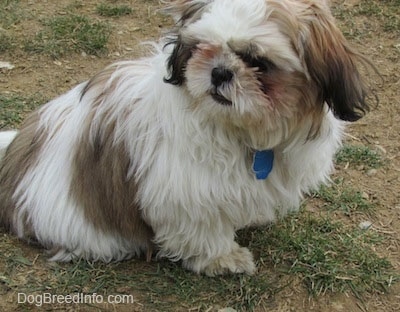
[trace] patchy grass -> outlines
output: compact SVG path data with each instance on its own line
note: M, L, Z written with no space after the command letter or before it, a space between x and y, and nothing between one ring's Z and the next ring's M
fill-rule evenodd
M55 57L59 57L67 53L85 51L87 54L96 55L103 53L107 50L107 44L111 31L110 26L103 22L92 21L86 16L71 14L66 15L44 20L43 23L45 29L39 33L33 40L26 41L25 46L26 51L46 54Z
M30 96L32 97L27 97L20 95L12 94L10 95L0 95L0 130L8 128L15 128L21 123L28 113L35 109L47 101L40 95Z
M250 244L254 249L259 249L262 258L271 260L277 270L283 270L289 274L300 275L310 294L319 295L328 291L333 292L352 292L358 296L362 296L366 292L377 292L386 291L393 280L393 270L388 260L380 257L371 249L372 245L384 239L374 233L346 227L343 223L332 221L326 218L316 218L306 213L302 213L288 218L272 226L266 233L261 230L256 230L255 235L256 239Z
M23 19L23 16L19 6L19 1L17 0L0 0L0 28L7 29L9 29L11 26L16 24Z
M341 165L362 166L367 169L371 169L372 168L376 169L382 167L385 163L380 154L376 151L366 146L344 145L336 155L336 163Z
M257 308L268 307L276 294L295 281L301 280L311 295L317 296L330 292L352 292L360 298L369 293L379 293L386 292L388 288L397 278L388 260L380 257L370 247L380 242L384 238L371 231L363 231L346 226L340 222L335 222L325 218L315 218L304 211L299 214L292 215L269 227L242 230L238 234L239 243L248 246L256 256L258 264L258 272L255 276L239 275L222 276L213 278L194 274L181 268L180 264L163 261L148 264L138 260L109 264L95 263L79 260L72 263L46 263L43 256L27 256L17 248L6 248L0 258L1 265L0 280L8 289L29 294L48 292L55 294L94 293L106 295L111 294L134 294L140 298L146 310L159 311L176 311L177 303L181 310L188 310L196 307L196 311L205 311L210 307L231 307L240 311L251 311Z
M319 190L312 195L314 198L318 198L324 200L324 207L331 211L338 210L348 215L356 213L364 213L369 214L373 213L373 209L375 208L375 205L366 199L361 192L355 189L349 185L344 183L343 179L337 179L329 186L321 186Z
M4 34L0 33L0 53L2 53L6 51L11 50L14 44L12 38L6 34Z
M371 0L364 0L360 2L355 11L355 14L362 16L372 17L376 17L381 21L383 26L383 30L387 32L400 32L400 0L384 0L379 2Z
M54 294L71 294L78 293L91 294L95 293L104 295L128 293L141 294L148 309L154 311L175 311L177 302L180 308L188 308L198 307L204 310L214 304L233 307L239 310L250 311L260 304L261 300L269 300L279 289L279 282L264 272L252 277L244 275L239 275L211 278L183 270L179 265L165 261L159 263L147 264L145 269L142 264L135 261L109 264L95 263L79 260L69 264L46 263L40 262L41 274L37 274L36 267L32 260L22 254L20 250L14 248L0 256L0 261L5 262L4 269L0 271L0 280L8 289L29 294L48 292ZM134 267L139 265L139 269Z
M3 53L7 51L12 50L16 43L12 36L10 34L10 29L15 25L19 23L24 16L19 6L19 1L15 0L0 0L0 53Z
M113 5L105 3L101 3L96 7L96 11L100 16L111 17L117 17L130 14L133 12L132 8L126 5Z
M385 32L396 35L400 32L400 0L385 0L381 1L369 0L361 0L360 2L353 6L346 5L346 3L342 2L335 5L332 10L335 17L345 23L345 26L343 30L346 36L350 38L362 38L365 36L370 36L372 31L378 31L373 27L376 27ZM355 25L354 21L358 17L364 18L362 24ZM373 25L371 20L375 20L377 24Z
M228 306L239 310L250 311L261 304L267 302L281 287L277 278L266 272L260 272L256 276L238 275L218 277L211 278L185 271L177 265L171 263L163 262L155 274L154 273L142 275L141 286L138 290L150 290L152 299L151 304L159 311L174 311L174 306L176 309L176 302L179 302L181 308L188 308L198 307L205 311L210 305Z

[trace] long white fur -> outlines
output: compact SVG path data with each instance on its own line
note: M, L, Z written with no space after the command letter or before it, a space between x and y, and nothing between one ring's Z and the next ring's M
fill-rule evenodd
M90 107L86 102L79 103L83 83L66 94L47 104L42 115L41 126L50 131L49 138L44 145L44 149L40 153L38 163L28 171L16 189L14 196L17 200L18 214L14 217L21 222L25 213L28 215L37 238L44 246L60 246L60 251L51 258L55 261L68 261L75 257L81 257L108 262L114 259L119 260L125 259L140 253L140 246L136 246L135 241L128 241L117 235L113 236L96 230L93 225L84 218L83 209L77 205L69 195L68 191L71 185L71 178L72 172L71 167L72 157L80 132L75 130L82 128ZM24 228L21 223L17 230L20 238L24 237ZM57 128L55 132L50 132Z
M273 171L266 181L257 181L250 168L244 166L246 151L239 140L220 128L203 126L199 119L184 107L187 100L178 88L165 84L154 90L152 86L166 74L159 71L159 64L165 62L166 55L160 54L150 59L123 64L119 73L124 79L109 99L103 103L104 108L112 106L116 108L114 117L121 120L115 140L123 140L130 149L132 168L138 168L141 204L146 219L156 231L155 241L162 246L161 251L168 257L187 260L191 269L201 271L204 267L203 263L191 263L190 258L201 253L204 262L218 255L227 254L234 246L234 230L250 225L266 223L275 219L277 210L282 216L289 210L297 208L304 192L326 180L332 168L332 157L339 145L342 133L342 123L334 118L331 112L327 110L320 137L305 144L310 125L305 124L304 129L300 129L289 145L275 151L276 157ZM40 241L64 246L67 254L58 255L54 260L69 260L68 252L74 255L109 261L113 259L122 259L130 255L135 248L134 242L126 242L121 237L106 235L97 231L84 219L82 211L67 195L71 184L71 164L74 147L87 116L91 98L86 96L79 104L83 84L43 108L42 126L50 130L59 127L45 144L45 149L41 152L38 163L22 180L15 194L21 214L27 212ZM122 115L125 109L132 109L128 117ZM290 172L290 176L283 175L284 170Z
M118 81L115 90L105 98L99 106L93 119L93 129L101 127L100 121L105 111L113 111L107 122L117 121L114 143L125 142L132 163L126 177L138 179L140 205L145 219L155 232L155 242L160 248L160 255L176 260L181 259L186 267L196 272L219 273L222 267L234 272L254 273L254 265L251 254L247 249L239 247L234 241L235 231L246 226L267 223L291 210L297 209L304 193L326 181L333 168L332 158L340 144L343 131L343 123L334 118L332 112L326 108L320 134L313 140L307 140L312 120L307 121L280 145L265 147L274 148L275 158L274 168L266 181L257 180L248 164L248 146L243 145L242 138L226 130L223 123L217 123L206 115L210 112L200 110L193 112L186 105L193 99L186 90L162 82L167 73L164 66L171 50L159 48L153 56L139 60L120 63L109 82ZM83 127L89 116L92 103L101 90L93 88L80 100L85 82L43 107L40 125L50 133L39 156L37 164L28 171L20 183L15 193L19 213L15 218L20 221L26 212L38 238L43 244L56 245L62 248L52 260L68 260L76 256L106 261L123 259L139 253L140 246L115 234L106 234L96 229L84 218L83 210L69 195L72 176L72 158ZM257 10L265 10L265 1L252 1L260 7L256 9L246 5L249 9L247 13L238 10L237 14L250 14L254 20ZM0 149L10 142L15 133L2 133L0 137ZM273 132L274 137L268 138L272 145L282 140L282 132ZM292 60L293 69L299 66L298 60L287 51L285 58ZM18 230L18 235L24 237L22 224ZM212 24L209 31L211 36L215 29ZM227 26L224 20L224 29L231 29ZM241 27L245 37L246 30Z

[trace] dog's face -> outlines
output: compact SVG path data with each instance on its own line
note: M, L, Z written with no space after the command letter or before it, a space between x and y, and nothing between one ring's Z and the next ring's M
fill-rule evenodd
M218 118L226 120L239 127L258 127L272 131L284 128L289 129L287 135L306 118L314 120L311 131L317 131L324 109L324 103L328 104L338 118L349 121L358 120L368 108L365 102L366 90L355 65L359 56L350 49L341 33L333 23L333 19L326 4L320 1L304 0L254 0L250 1L238 0L181 0L174 2L170 9L176 18L178 26L172 44L174 48L168 63L170 74L166 81L186 88L193 100L191 106L212 118Z

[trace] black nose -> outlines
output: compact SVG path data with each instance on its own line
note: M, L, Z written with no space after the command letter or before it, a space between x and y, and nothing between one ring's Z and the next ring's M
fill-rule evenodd
M234 75L232 71L228 69L221 67L214 67L211 74L211 83L216 87L218 87L224 83L227 83L231 81Z

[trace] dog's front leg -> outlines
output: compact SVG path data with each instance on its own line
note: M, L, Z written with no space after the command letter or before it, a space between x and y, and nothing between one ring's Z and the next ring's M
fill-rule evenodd
M252 275L255 271L255 266L252 253L248 249L244 247L240 247L236 242L232 242L232 244L230 252L223 254L210 258L206 255L195 256L183 261L184 267L199 273L204 273L209 276L213 276L218 275L229 273L244 273Z
M234 231L233 226L221 221L218 217L211 220L204 219L200 220L195 220L187 218L181 219L174 224L163 225L155 230L156 240L161 249L161 254L172 259L183 260L184 267L197 273L203 273L209 276L212 276L229 273L240 273L253 274L255 271L255 266L252 254L247 248L241 247L234 241Z

